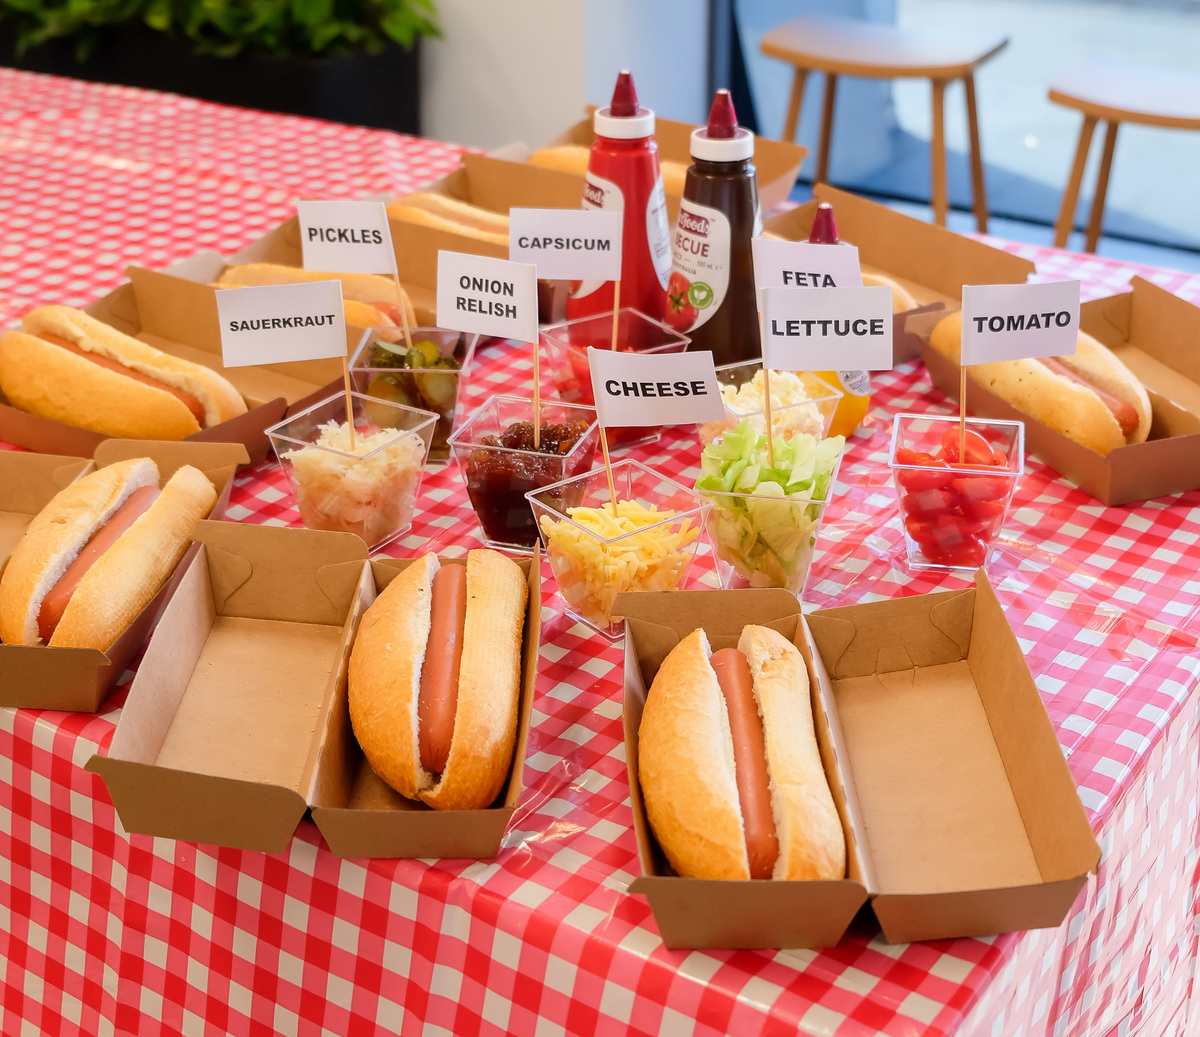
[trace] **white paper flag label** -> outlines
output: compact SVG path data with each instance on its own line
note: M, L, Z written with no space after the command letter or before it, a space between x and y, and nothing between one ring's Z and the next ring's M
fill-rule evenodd
M858 247L844 244L831 245L760 238L752 238L752 247L756 286L760 288L823 288L862 287L862 282Z
M589 347L588 356L593 390L599 423L606 427L633 427L683 424L723 420L725 413L711 350L669 354L642 354Z
M1062 281L1046 283L1022 284L963 285L961 361L967 365L1020 359L1072 355L1076 352L1079 327L1080 281Z
M767 288L763 290L764 322L763 355L768 368L793 371L848 370L889 370L892 366L893 328L891 290L886 286L831 288L814 291L790 288Z
M534 208L512 208L509 212L509 260L537 265L537 276L545 279L613 281L621 277L623 214L615 210Z
M439 326L454 330L533 343L538 340L537 272L533 264L517 263L497 258L439 250L437 277L437 314Z
M341 273L395 274L396 263L385 205L381 202L359 201L297 201L297 208L304 269L315 271L335 271Z
M341 282L335 280L304 283L221 289L215 293L220 324L223 363L225 367L264 365L309 360L346 357L347 349Z

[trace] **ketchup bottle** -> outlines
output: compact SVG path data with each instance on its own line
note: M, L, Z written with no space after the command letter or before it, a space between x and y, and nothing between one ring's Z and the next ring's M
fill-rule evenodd
M865 371L827 371L814 374L831 384L840 387L844 394L836 408L829 432L830 436L849 436L857 429L868 411L870 402L870 382L869 373ZM839 243L837 228L831 203L820 203L810 231L809 242L835 245Z
M595 139L591 147L582 206L624 212L620 306L633 308L655 319L662 317L671 265L671 253L666 201L660 170L657 145L654 139L655 117L652 110L640 107L632 78L627 69L619 74L609 106L595 110L593 121ZM568 320L613 310L614 293L612 282L590 280L580 283L566 303Z
M666 323L691 337L690 349L712 350L717 366L760 357L761 353L751 239L762 231L755 168L753 164L754 134L738 125L729 90L717 90L706 126L691 133L690 153L694 161L688 170L681 204L672 240L672 269L667 296Z

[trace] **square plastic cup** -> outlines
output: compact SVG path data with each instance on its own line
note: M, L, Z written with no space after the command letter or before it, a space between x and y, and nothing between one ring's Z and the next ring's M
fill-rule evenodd
M448 439L453 430L461 380L472 359L476 336L436 327L417 327L409 329L414 353L409 355L402 328L390 327L367 328L350 362L352 383L357 392L387 401L433 412L437 417L429 453L431 461L443 462L449 459Z
M543 545L569 614L614 641L622 635L624 620L613 620L611 603L622 591L662 591L702 585L703 575L693 563L697 554L707 547L706 516L712 503L692 490L638 462L628 459L612 464L618 516L612 517L610 492L605 470L600 468L528 494ZM603 509L603 516L580 516L578 508Z
M959 418L902 413L895 416L889 462L897 492L909 568L921 570L975 570L985 564L1004 522L1016 483L1024 469L1024 427L1023 422L966 418L967 444L966 463L959 463Z
M711 490L697 491L713 503L707 517L709 534L717 560L717 570L723 589L782 587L802 600L824 514L832 498L842 457L839 453L821 497L779 497Z
M827 438L842 391L809 372L773 371L769 372L772 397L786 402L772 408L772 425L775 438L789 439L799 433L808 433L819 439ZM729 401L728 396L757 379L761 385L762 360L751 360L717 368L717 377L726 398L724 422L709 422L698 425L698 434L703 448L724 431L735 428L745 419L761 432L766 432L766 417L761 394L743 389L743 399L751 395L758 398L751 403L736 404Z
M568 447L566 439L543 440L543 446L555 445L558 453L504 445L503 435L518 423L527 423L532 431L533 400L509 395L491 395L448 440L466 484L468 495L489 545L510 550L531 551L538 537L533 514L526 499L528 493L591 469L599 439L595 407L542 399L540 415L543 432L550 426L574 425L573 440Z
M289 485L306 528L354 533L361 537L372 551L405 532L411 525L430 442L437 415L425 410L385 402L359 393L352 394L356 450L350 450L346 395L340 392L266 430Z
M542 373L544 387L552 384L560 400L595 405L587 353L588 347L611 349L613 317L612 311L603 313L546 326L541 329L539 347L544 358ZM686 351L690 338L632 308L622 307L618 316L617 349L621 351L644 353L677 353ZM624 427L607 429L610 450L625 449L657 441L661 434L661 427Z

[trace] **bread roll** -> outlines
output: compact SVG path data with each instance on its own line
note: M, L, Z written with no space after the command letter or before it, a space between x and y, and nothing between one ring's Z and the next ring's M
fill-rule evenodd
M727 707L709 659L712 653L705 631L697 629L680 641L663 662L649 690L638 734L639 777L649 822L671 865L681 877L750 879ZM796 647L769 627L745 626L738 644L750 664L754 694L763 725L772 807L780 848L772 879L838 879L845 874L845 840L816 743L807 670Z
M226 267L216 282L217 287L225 288L335 280L341 281L344 299L369 304L387 315L394 324L398 325L403 321L398 308L402 305L410 327L416 324L415 312L407 293L398 288L395 279L381 275L307 271L297 267L271 263L251 263Z
M376 774L404 797L421 800L435 809L480 809L493 804L510 769L514 748L521 679L521 652L527 594L526 576L515 562L494 550L472 550L467 559L467 606L453 736L446 768L439 777L421 767L417 708L421 674L431 625L432 583L440 562L431 554L415 560L388 585L364 615L351 653L349 671L349 706L353 729L364 754Z
M1137 418L1137 430L1127 438L1112 411L1091 388L1056 373L1037 360L1025 359L973 365L968 370L968 376L1016 409L1097 453L1105 454L1122 445L1146 441L1152 421L1150 400L1144 387L1115 355L1091 336L1080 331L1076 355L1062 358L1094 385L1134 408ZM957 364L961 355L961 310L944 317L931 333L930 346Z

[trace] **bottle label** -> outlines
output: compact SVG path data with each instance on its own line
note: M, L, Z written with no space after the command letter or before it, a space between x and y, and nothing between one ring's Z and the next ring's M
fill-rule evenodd
M684 200L680 206L672 247L673 264L668 287L666 322L678 331L685 332L699 327L708 321L724 302L728 289L730 265L731 232L728 218L720 210Z
M646 209L646 228L647 240L653 265L660 284L664 291L667 290L672 268L672 252L665 194L662 177L660 173L648 199Z
M867 396L870 392L870 382L869 371L838 371L837 376L842 387L849 395L858 396Z
M586 174L582 204L582 208L621 212L624 210L624 199L622 191L616 183L600 177L589 170ZM608 282L601 279L584 279L571 292L572 298L581 298L593 294Z

